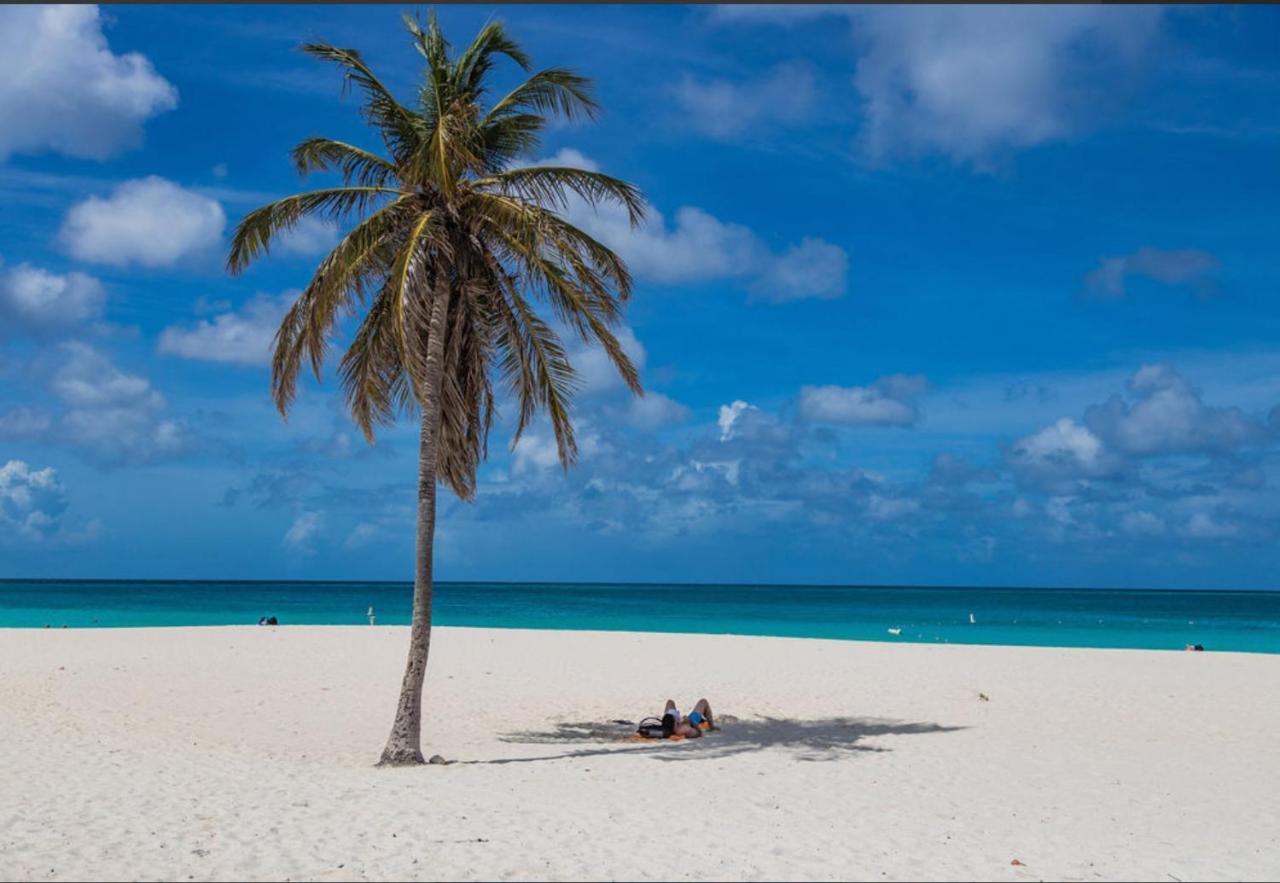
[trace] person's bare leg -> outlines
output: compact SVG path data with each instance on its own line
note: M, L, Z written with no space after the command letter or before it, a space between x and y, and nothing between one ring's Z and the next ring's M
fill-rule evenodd
M708 700L701 698L694 706L693 711L699 713L706 721L710 729L715 729L715 725L713 715Z

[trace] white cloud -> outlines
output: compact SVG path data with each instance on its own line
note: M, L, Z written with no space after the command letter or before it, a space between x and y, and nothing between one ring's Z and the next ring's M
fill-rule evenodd
M71 341L61 347L70 357L50 380L51 391L69 407L56 421L51 421L43 435L47 440L83 449L89 457L104 465L151 462L183 454L194 444L184 423L165 417L165 399L144 377L123 372L101 353L86 344ZM37 414L26 423L34 428L43 417Z
M637 275L663 282L674 283L747 275L756 263L761 246L756 236L747 228L738 224L722 222L703 210L695 207L683 207L676 212L674 224L669 226L661 212L650 208L645 226L632 229L624 213L611 206L602 206L600 212L594 213L583 206L577 220L618 252Z
M754 293L767 301L784 302L808 298L821 299L839 298L846 293L848 270L848 256L844 249L820 239L805 237L798 243L790 247L781 255L771 256L765 261L759 277L751 286Z
M71 356L53 378L51 387L58 397L73 407L94 408L121 406L139 406L147 408L158 408L164 405L163 397L152 388L147 378L122 372L103 355L88 345L71 341L61 348Z
M97 6L53 5L44 6L0 5L0 57L5 58L7 75L0 79L0 162L14 152L33 153L49 150L80 158L103 159L142 142L142 122L154 115L177 106L177 90L154 70L150 62L139 53L114 54L102 31L102 19Z
M322 512L314 511L307 511L299 514L283 536L282 545L291 551L303 555L308 555L314 552L312 543L322 529L324 522L324 516Z
M1009 464L1016 473L1030 479L1052 482L1068 481L1076 479L1102 477L1113 473L1118 465L1105 449L1102 441L1085 427L1068 418L1062 418L1051 425L1014 443L1007 455Z
M1197 249L1167 250L1144 247L1130 254L1105 258L1084 280L1090 292L1109 297L1124 298L1128 278L1136 276L1150 278L1168 285L1194 287L1199 296L1208 296L1214 292L1215 286L1212 275L1220 263L1211 253Z
M1147 511L1140 510L1126 513L1122 518L1121 527L1124 532L1137 536L1162 536L1166 531L1166 524L1159 516Z
M799 403L799 415L809 421L858 426L863 425L909 426L916 422L919 414L912 400L923 391L927 381L920 375L895 375L880 379L868 387L806 386L801 389Z
M1205 512L1197 512L1191 516L1183 531L1186 536L1196 539L1224 539L1239 535L1239 530L1236 526L1218 521Z
M26 407L19 407L0 414L0 438L30 440L42 438L52 425L52 416L46 412Z
M101 283L93 277L79 272L60 275L23 263L4 272L0 277L0 334L14 326L37 331L71 327L82 322L101 317L105 301L105 291Z
M1085 422L1093 432L1124 453L1139 456L1148 456L1200 452L1205 453L1220 452L1267 441L1270 435L1262 422L1248 419L1239 408L1206 406L1192 387L1168 365L1154 364L1141 367L1129 381L1128 388L1134 400L1131 404L1114 395L1105 404L1092 406L1085 412Z
M546 470L559 464L558 450L554 437L549 434L526 432L521 437L513 449L513 459L512 472L517 475Z
M1142 56L1154 40L1163 13L1157 8L1077 6L963 6L917 7L862 7L854 13L854 34L865 47L853 78L867 114L862 143L873 157L900 151L916 154L937 153L980 166L998 153L1069 137L1081 129L1107 97L1125 89L1125 66Z
M28 540L39 540L57 531L59 517L67 505L65 490L57 478L56 471L50 467L38 470L32 469L25 461L13 459L0 468L0 529L0 542L13 534Z
M625 418L630 425L645 430L654 430L664 426L685 421L689 416L689 409L678 402L659 392L649 391L642 397L633 397L629 403Z
M59 427L60 439L66 443L85 449L91 458L104 465L135 464L150 463L182 455L191 449L193 444L188 428L181 422L165 418L147 409L135 407L116 407L97 410L76 409L66 412Z
M285 313L296 297L297 292L288 292L278 297L258 296L245 303L240 309L216 314L209 319L202 319L190 326L171 326L163 330L158 340L158 352L184 358L253 366L269 364L274 336Z
M815 99L814 77L808 69L798 64L781 64L756 81L739 83L723 80L698 80L688 75L675 87L675 97L686 113L687 122L696 130L717 139L731 139L751 129L775 123L792 124L806 120L812 115Z
M117 266L165 267L213 248L219 243L226 223L225 213L217 201L185 189L163 178L150 176L122 183L106 198L92 196L70 208L60 232L60 239L69 252L78 259Z
M1158 7L929 5L925 6L826 6L718 7L713 17L718 20L788 25L832 15L847 19L860 49L853 82L863 107L862 147L871 157L940 155L981 168L1008 151L1068 138L1088 127L1132 89L1132 72L1155 44L1164 14Z
M620 389L625 386L616 368L604 350L595 343L589 346L573 333L560 328L561 335L569 340L571 347L568 352L569 360L576 372L581 392L585 394L597 393ZM613 329L615 336L637 370L643 370L647 360L646 350L628 325Z
M773 252L754 232L742 225L722 221L700 208L687 206L678 209L671 225L657 208L649 208L645 224L633 229L624 208L610 204L595 209L574 198L567 209L568 218L617 252L637 277L673 284L723 279L745 281L756 295L768 301L787 301L808 298L835 298L845 294L848 259L843 248L809 236L780 253ZM598 170L597 164L574 149L565 149L541 163Z
M717 421L720 431L720 438L722 442L732 439L735 433L735 426L746 411L758 411L757 407L742 400L736 400L730 404L720 406Z
M596 172L600 171L600 165L575 148L565 147L552 156L540 161L534 164L544 166L553 166L577 168Z

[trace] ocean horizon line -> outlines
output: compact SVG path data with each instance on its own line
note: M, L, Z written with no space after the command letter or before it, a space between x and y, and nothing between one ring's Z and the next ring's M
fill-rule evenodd
M601 580L574 580L434 579L434 585L482 586L487 585L574 587L611 587L634 588L654 587L731 588L782 588L867 590L1006 591L1071 592L1280 594L1280 588L1228 588L1157 586L1132 587L1073 585L994 585L972 584L786 582L718 582L687 580L655 580L633 581ZM413 585L413 579L394 580L357 578L343 579L316 579L282 578L271 579L206 577L199 578L129 577L26 577L0 577L0 585L15 583L137 584L141 585L204 584L270 585L281 584L310 585L348 585L355 584L389 586Z

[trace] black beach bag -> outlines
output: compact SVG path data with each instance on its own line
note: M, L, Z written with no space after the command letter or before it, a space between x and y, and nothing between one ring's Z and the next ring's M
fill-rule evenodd
M645 738L660 739L669 737L674 731L674 719L672 715L667 715L662 718L652 717L647 717L640 722L637 729L637 734Z

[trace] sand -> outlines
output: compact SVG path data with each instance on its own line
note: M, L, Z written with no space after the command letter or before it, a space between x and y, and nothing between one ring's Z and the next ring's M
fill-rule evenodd
M1268 879L1280 874L1280 655L907 645L745 637L463 629L437 629L427 688L426 748L452 764L400 770L374 769L392 713L408 634L397 627L0 630L0 879L996 879ZM642 744L622 740L610 720L655 714L668 694L687 707L701 695L740 721L698 742Z

